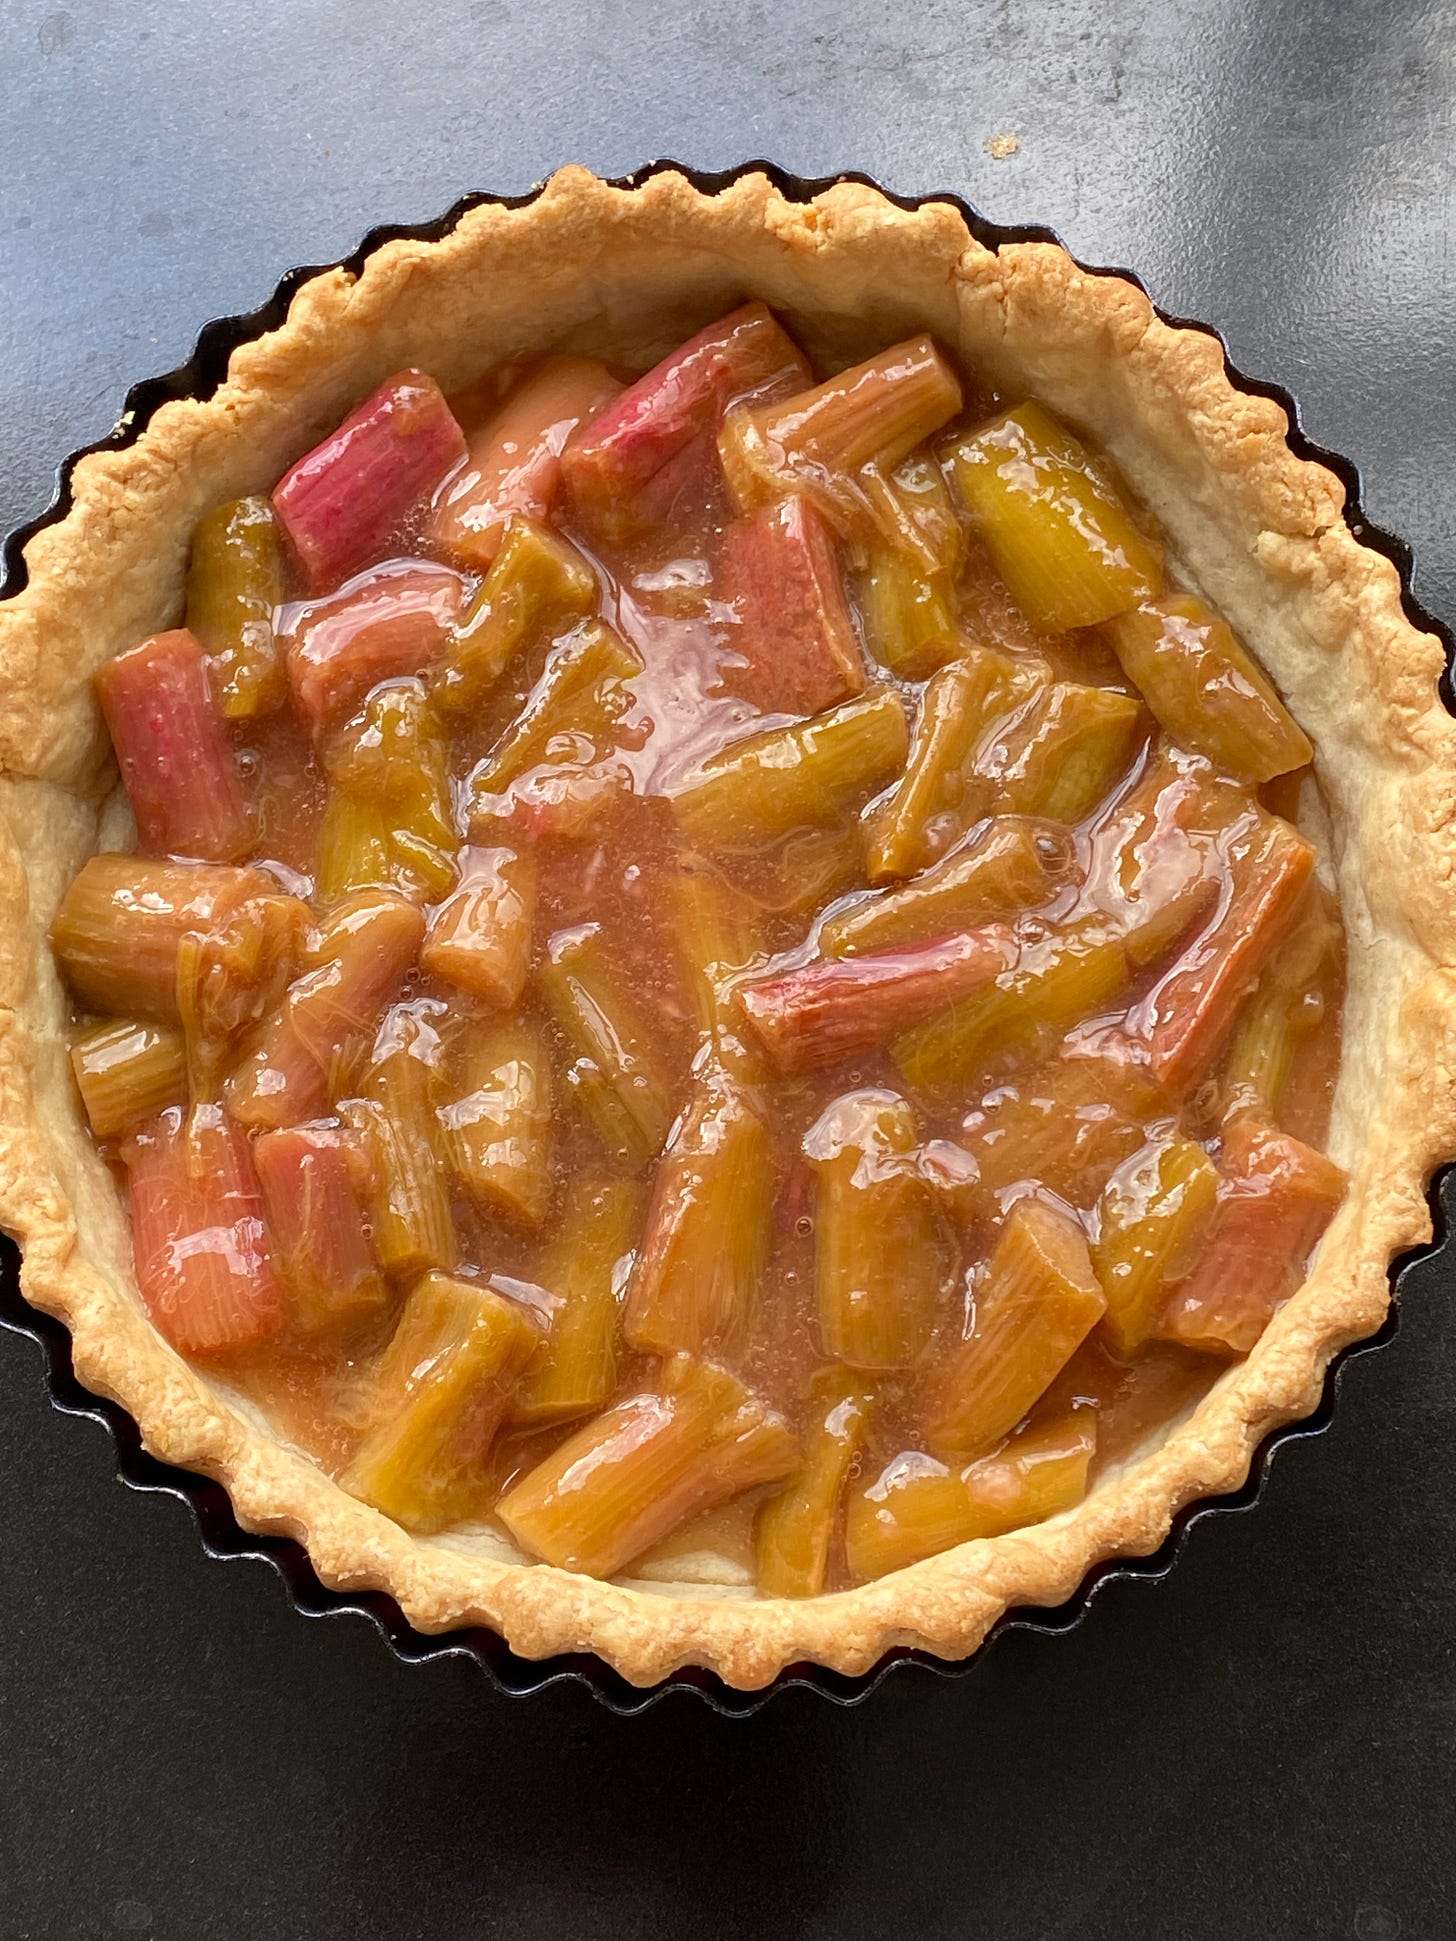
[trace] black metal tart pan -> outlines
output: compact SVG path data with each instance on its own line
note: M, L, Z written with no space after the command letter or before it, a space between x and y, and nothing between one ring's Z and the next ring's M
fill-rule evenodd
M1055 1636L1081 1625L1095 1597L1110 1583L1161 1581L1172 1571L1195 1525L1207 1518L1247 1511L1259 1501L1276 1451L1327 1430L1346 1370L1353 1361L1390 1343L1398 1329L1401 1286L1408 1270L1443 1249L1447 1236L1440 1195L1442 1174L1428 1188L1436 1239L1392 1264L1393 1305L1379 1332L1341 1352L1330 1364L1320 1404L1310 1417L1273 1432L1257 1449L1246 1482L1237 1492L1192 1503L1176 1517L1166 1541L1149 1557L1110 1560L1094 1566L1072 1597L1054 1609L1015 1609L1002 1616L973 1656L953 1663L911 1648L893 1650L867 1672L851 1678L811 1664L788 1667L761 1690L739 1691L707 1671L689 1667L650 1687L636 1688L594 1655L566 1654L543 1660L522 1659L494 1633L479 1628L428 1636L413 1628L387 1594L331 1592L317 1577L302 1546L290 1540L248 1533L238 1524L222 1485L157 1461L143 1449L137 1425L124 1409L83 1389L72 1369L69 1331L25 1302L19 1290L19 1252L0 1238L0 1325L37 1341L45 1356L50 1400L59 1412L98 1420L112 1432L120 1480L135 1490L170 1494L190 1504L205 1552L218 1560L252 1558L272 1564L298 1612L312 1618L351 1613L371 1621L395 1656L410 1666L443 1657L469 1658L498 1693L521 1698L566 1681L584 1686L609 1710L624 1717L640 1713L673 1692L691 1692L722 1717L752 1716L786 1688L810 1688L841 1708L861 1704L888 1677L912 1666L946 1679L972 1675L1000 1636L1013 1629ZM358 270L371 253L393 239L439 240L476 206L522 207L540 194L540 186L521 196L467 195L431 223L375 228L341 264L297 268L285 274L268 300L252 313L208 321L185 365L132 386L111 434L67 456L58 467L55 494L46 510L8 535L0 549L0 599L26 584L23 548L36 532L64 518L71 504L71 474L82 456L133 444L161 405L180 397L208 398L224 380L235 347L280 325L299 286L326 268ZM1213 327L1158 310L1165 323L1203 331L1220 343L1229 379L1239 390L1276 401L1288 415L1292 450L1331 469L1346 490L1346 520L1357 539L1391 560L1399 573L1405 610L1413 624L1440 637L1447 653L1442 699L1452 708L1453 635L1413 596L1411 549L1364 517L1357 469L1349 460L1310 441L1300 429L1298 406L1287 389L1238 371ZM992 223L954 193L904 196L855 171L809 180L759 160L717 173L659 160L612 184L629 189L664 171L681 174L705 195L720 193L744 174L764 173L789 200L806 201L841 181L863 183L907 210L931 201L951 204L985 247L1032 241L1061 243L1050 228ZM1119 277L1147 294L1132 271L1082 264L1092 274Z

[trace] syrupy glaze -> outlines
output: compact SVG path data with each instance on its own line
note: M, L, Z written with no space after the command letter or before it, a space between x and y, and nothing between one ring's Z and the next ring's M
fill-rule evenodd
M817 1568L765 1567L767 1588L802 1592L847 1583L926 1549L864 1550L880 1564L856 1572L838 1533L843 1495L868 1502L897 1459L915 1457L951 1476L1097 1423L1077 1468L1080 1489L1204 1393L1235 1352L1227 1339L1161 1339L1157 1324L1127 1353L1095 1325L1021 1417L983 1441L944 1429L956 1409L937 1397L972 1335L1005 1228L1028 1196L1098 1249L1110 1164L1086 1175L995 1179L976 1143L986 1115L1027 1110L1053 1070L1088 1057L1144 1073L1167 980L1239 894L1240 850L1257 808L1292 817L1308 773L1240 784L1172 740L1146 712L1096 797L1070 820L1043 817L1044 894L980 920L1011 934L1008 972L1093 920L1130 924L1131 873L1147 859L1129 838L1128 804L1191 776L1222 805L1193 862L1168 838L1169 868L1203 869L1209 899L1104 1002L1027 1038L996 1029L955 1083L921 1085L903 1058L904 1030L799 1070L735 1008L744 988L825 961L820 934L894 884L867 879L867 843L900 785L892 774L852 793L841 812L762 841L699 843L676 810L685 785L723 749L799 718L758 695L741 596L725 580L725 535L743 518L711 437L699 437L635 530L600 516L535 453L551 527L588 562L597 582L596 613L639 658L608 736L572 724L497 795L472 785L550 668L570 627L540 625L474 705L443 724L455 841L529 851L535 866L529 977L510 1011L550 1044L555 1093L542 1221L505 1218L449 1178L456 1256L434 1265L518 1301L533 1327L555 1324L549 1261L570 1182L606 1173L652 1181L658 1158L615 1153L561 1083L576 1053L540 978L549 940L594 925L613 981L646 1019L674 1118L720 1068L750 1097L767 1139L766 1233L746 1313L686 1350L730 1372L807 1447L824 1424L826 1337L818 1261L825 1203L822 1126L846 1094L890 1093L913 1114L916 1205L933 1226L939 1266L929 1314L904 1365L838 1371L860 1412L828 1510L835 1531ZM304 1333L288 1300L250 1339L205 1355L216 1375L258 1404L283 1436L360 1494L354 1463L382 1408L378 1377L414 1268L345 1326ZM482 584L484 562L440 546L440 516L533 367L485 378L450 402L472 455L454 461L370 560L331 582L287 550L269 620L275 641L304 642L345 584L352 612L390 608L418 562L433 560L461 577L454 627ZM227 728L254 821L250 861L320 922L331 904L317 880L329 784L320 757L339 723L311 726L288 698ZM1142 1107L1147 1140L1197 1143L1216 1169L1239 1111L1313 1149L1323 1142L1338 1059L1338 941L1312 971L1322 1017L1297 1036L1274 1102L1230 1099L1225 1052ZM1059 682L1140 700L1106 624L1052 630L1030 624L996 568L984 526L963 509L953 601L958 643L1000 657L1031 696ZM427 1069L434 1113L449 1107L452 1045L498 1007L421 967L416 955L373 1019L377 1048L405 1043ZM542 1427L513 1423L509 1401L439 1516L419 1527L476 1522L584 1424L581 1412ZM697 872L752 937L751 953L723 979L721 1018L706 1029L674 889L685 867ZM908 678L877 662L863 607L876 543L847 516L832 541L863 648L862 686L900 694L913 724L933 665ZM932 445L949 478L957 442L1005 407L964 373L964 400ZM660 1387L663 1358L620 1339L608 1406ZM347 1126L358 1058L308 1124ZM965 1525L963 1535L1006 1526L1075 1498L1062 1492ZM696 1514L725 1539L717 1502L704 1514L690 1508L670 1542L689 1550ZM782 1460L772 1481L749 1486L749 1504L795 1486L796 1469ZM191 1079L194 1101L228 1101L222 1068ZM1266 990L1279 952L1262 954L1248 986ZM1160 1305L1193 1271L1191 1258L1167 1275ZM448 625L422 675L452 652ZM973 816L952 847L959 854L985 821ZM1024 729L1011 717L1002 771ZM628 1300L633 1268L626 1258L617 1295ZM1113 1163L1133 1163L1142 1131ZM257 1036L231 1043L234 1065Z

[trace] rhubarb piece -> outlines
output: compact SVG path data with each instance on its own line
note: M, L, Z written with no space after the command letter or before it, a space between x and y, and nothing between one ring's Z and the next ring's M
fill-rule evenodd
M832 1366L818 1370L810 1386L810 1423L802 1466L786 1488L761 1506L755 1528L757 1589L763 1597L811 1597L826 1589L829 1561L844 1486L862 1445L874 1396L861 1374Z
M962 1460L991 1450L1024 1418L1106 1311L1107 1304L1095 1274L1082 1225L1071 1212L1047 1200L1029 1197L1019 1200L1009 1213L988 1263L973 1284L969 1333L950 1353L935 1384L925 1431L932 1449Z
M588 762L613 744L618 724L631 706L629 682L642 671L642 660L612 628L598 619L587 619L559 640L518 716L470 778L475 795L499 794L527 770L542 764L560 764L563 749L570 759Z
M1072 879L1076 863L1066 832L1031 819L1001 817L977 825L950 855L904 884L859 901L823 922L818 933L818 947L829 956L857 956L904 948L964 930L988 918L1010 916L1043 903Z
M437 1110L451 1164L461 1186L482 1211L528 1229L541 1225L551 1199L552 1093L549 1053L541 1027L514 1015L500 1020L466 1019L451 1049L449 1097Z
M1218 890L1210 878L1164 881L1153 875L1119 919L1088 913L1057 929L1028 924L1016 963L965 1003L948 1008L897 1039L891 1051L908 1082L931 1095L950 1092L976 1078L990 1062L1047 1055L1053 1041L1078 1024L1119 1008L1139 974L1163 957L1206 916Z
M223 715L229 719L248 719L274 712L288 696L285 670L274 638L273 613L283 598L282 535L268 499L253 496L220 506L199 523L192 535L186 594L186 625L208 654L209 684Z
M866 643L872 657L895 677L921 681L956 659L963 650L957 626L951 587L942 580L916 571L902 556L885 547L873 548L858 591Z
M327 438L291 467L272 494L273 506L288 533L310 585L319 590L335 584L384 554L401 532L410 514L466 454L465 439L434 379L408 369L387 381Z
M727 409L735 400L808 383L810 372L800 353L763 303L753 302L708 326L629 387L615 402L569 440L562 454L562 467L573 506L592 529L613 540L623 540L646 524L641 499L660 472L697 440L715 433Z
M1139 1350L1152 1335L1169 1288L1191 1270L1214 1216L1219 1175L1203 1149L1185 1138L1175 1137L1148 1146L1114 1171L1099 1204L1093 1264L1108 1305L1102 1326L1116 1354L1126 1357Z
M877 463L864 468L859 478L877 531L870 550L877 554L888 550L909 569L950 593L965 556L965 533L941 466L929 453L917 451L889 470Z
M253 847L253 830L239 772L209 681L203 648L189 630L181 629L151 637L104 663L94 680L136 823L140 852L219 861L238 861Z
M546 1247L534 1271L541 1286L554 1298L546 1340L520 1383L512 1409L512 1422L527 1428L568 1421L603 1407L616 1387L620 1299L633 1248L641 1228L644 1195L635 1182L587 1174L572 1182L558 1231Z
M690 857L681 863L672 881L676 944L695 1017L701 1031L721 1050L725 1040L737 1040L738 1018L732 984L733 974L747 966L761 950L761 927L748 900L733 890L712 865Z
M135 1276L148 1315L170 1344L184 1354L210 1355L250 1346L274 1334L283 1321L283 1301L247 1138L215 1105L203 1104L188 1111L172 1106L129 1141L123 1152L129 1172Z
M818 1068L882 1043L977 992L1009 968L1017 955L1012 933L1003 926L991 925L880 954L821 960L740 986L737 997L756 1036L780 1071L793 1072Z
M1225 622L1194 594L1172 594L1122 614L1110 625L1109 636L1128 679L1140 690L1160 724L1174 741L1203 755L1240 781L1259 785L1310 762L1313 748L1246 648Z
M394 892L364 891L335 908L315 941L306 970L293 983L224 1088L228 1109L240 1122L260 1130L290 1125L321 1116L349 1081L355 1065L368 1046L381 1012L417 958L425 924L419 909Z
M663 1369L659 1387L634 1394L585 1425L509 1490L495 1508L509 1532L529 1553L559 1567L601 1577L611 1576L690 1518L749 1489L779 1481L794 1469L799 1451L788 1426L725 1369L677 1355Z
M715 850L762 847L800 828L830 823L900 768L907 752L908 738L903 704L895 690L881 687L822 716L735 742L702 762L672 793L678 823L689 840Z
M917 874L946 853L966 829L984 812L984 790L972 770L974 754L990 723L1020 689L1018 673L1005 658L986 649L972 649L931 677L924 691L904 775L871 821L866 870L872 883L881 884Z
M68 888L51 923L50 941L59 968L82 1008L174 1025L180 1022L177 986L178 958L183 938L192 933L208 933L223 925L253 898L271 892L271 882L256 871L224 865L179 863L104 852L88 859Z
M567 626L589 615L597 604L598 584L592 569L578 551L548 527L520 515L510 519L495 560L450 636L448 651L432 685L436 706L455 717L476 711L501 675L532 641L549 629Z
M412 1286L397 1328L372 1375L368 1404L370 1422L345 1479L345 1488L404 1527L423 1534L439 1530L488 1503L486 1459L519 1378L538 1349L543 1334L536 1314L495 1287L432 1271Z
M1037 1070L990 1091L965 1116L960 1139L978 1169L980 1203L976 1212L989 1217L1003 1210L1009 1190L1039 1184L1079 1210L1092 1208L1116 1168L1142 1149L1150 1128L1171 1123L1174 1106L1129 1046L1114 1043L1057 1056Z
M876 530L868 542L867 567L860 584L860 607L870 654L899 678L921 681L964 651L957 624L956 580L964 548L964 535L939 466L925 454L909 458L889 474L869 466L859 476Z
M990 805L996 813L1037 815L1067 824L1081 821L1128 771L1150 724L1136 700L1115 690L1059 682L1040 691L999 744Z
M901 680L922 681L959 657L964 650L950 587L930 577L914 572L901 557L885 548L875 548L858 585L858 603L866 646L873 661Z
M1131 983L1134 972L1124 938L1104 920L1094 919L1023 944L1016 962L962 1003L948 1007L901 1035L891 1049L903 1077L915 1088L932 1095L952 1093L974 1081L993 1060L1036 1055L1075 1024L1113 1009Z
M69 1049L72 1067L93 1137L107 1140L157 1116L165 1108L186 1099L188 1087L186 1052L180 1032L146 1022L120 1022L98 1025L80 1034Z
M455 885L457 844L445 743L421 680L400 678L375 686L359 715L331 738L323 757L332 788L319 836L316 882L321 896L333 900L367 887L389 887L426 902L445 897Z
M394 1279L406 1280L432 1269L453 1269L458 1255L444 1155L445 1135L435 1110L434 1094L443 1053L431 1014L436 1008L426 1003L402 1002L386 1014L358 1087L359 1096L340 1105L341 1117L361 1134L371 1170L370 1222L375 1252L383 1270Z
M395 565L363 575L328 597L285 609L279 628L296 709L316 737L352 714L377 682L428 673L449 650L464 603L465 582L454 570L430 561Z
M1310 1255L1344 1197L1348 1178L1337 1164L1300 1141L1263 1123L1255 1113L1234 1120L1225 1135L1216 1210L1207 1243L1197 1266L1174 1291L1157 1329L1162 1337L1208 1353L1242 1355L1252 1349L1278 1308L1295 1292L1307 1273Z
M890 1090L863 1089L836 1098L806 1135L802 1150L817 1176L816 1273L820 1333L826 1356L871 1371L907 1367L929 1339L949 1265L933 1193L914 1161L917 1137L914 1115L906 1100Z
M868 520L864 490L852 476L871 462L881 474L890 471L958 413L962 390L953 369L928 336L920 336L896 345L802 394L758 406L741 405L726 417L718 440L725 475L741 512L749 512L797 488L817 500L826 517L848 531Z
M774 1173L767 1131L742 1087L720 1073L709 1073L688 1104L659 1163L648 1217L626 1301L625 1334L632 1347L647 1353L700 1352L741 1342L752 1316L770 1243Z
M567 1086L582 1108L607 1153L637 1170L660 1153L675 1114L671 1084L654 1032L629 992L618 983L598 925L590 924L558 932L550 938L538 978L554 1019L574 1056L565 1073Z
M1337 997L1341 952L1339 924L1319 883L1312 881L1282 946L1273 955L1237 1021L1220 1080L1227 1113L1258 1106L1270 1118L1276 1114L1299 1050L1322 1025Z
M1138 527L1107 478L1086 451L1044 407L1032 401L1000 415L954 448L951 467L961 499L1021 612L1032 627L1049 633L1099 624L1157 594L1162 579L1160 554Z
M1140 1009L1152 1068L1163 1085L1178 1093L1198 1083L1215 1062L1247 993L1291 929L1314 866L1314 850L1288 823L1262 815L1252 832L1229 859L1232 887L1216 914L1156 985Z
M724 595L734 607L738 624L731 643L747 662L747 670L735 670L731 682L763 711L813 715L862 693L867 681L863 655L845 594L832 536L819 513L802 495L793 495L729 526L724 536L721 572Z
M1017 1437L999 1452L958 1471L921 1452L907 1452L894 1458L874 1482L850 1496L846 1510L846 1560L851 1577L864 1583L960 1544L1022 1528L1075 1506L1084 1497L1097 1435L1086 1410L1075 1416Z
M207 929L186 933L179 942L176 965L177 1007L184 1037L193 1099L214 1097L243 1033L273 1011L295 973L308 922L308 909L298 898L278 893L256 894Z
M536 868L529 849L498 847L463 849L459 856L459 885L432 913L420 957L423 970L491 1005L508 1009L520 996L528 971L536 898Z
M584 357L552 356L526 376L469 442L466 465L439 492L426 535L432 548L454 556L473 571L487 571L497 557L512 518L546 521L555 507L562 487L562 451L578 428L591 424L623 389L600 362Z
M387 1289L373 1259L355 1177L363 1165L349 1133L324 1125L273 1130L260 1136L253 1145L253 1156L276 1252L276 1265L284 1287L289 1321L303 1335L321 1335L368 1320L380 1312L389 1298Z

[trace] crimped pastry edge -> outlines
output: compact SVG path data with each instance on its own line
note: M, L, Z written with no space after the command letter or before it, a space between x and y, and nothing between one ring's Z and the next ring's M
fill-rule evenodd
M0 1223L22 1243L24 1295L70 1327L77 1378L130 1410L154 1456L222 1482L244 1527L296 1537L329 1587L387 1591L422 1632L484 1624L526 1658L593 1651L641 1686L692 1663L748 1689L805 1660L852 1675L902 1644L951 1658L969 1654L1008 1606L1060 1604L1098 1560L1155 1551L1185 1503L1239 1487L1264 1436L1315 1408L1331 1356L1378 1328L1390 1301L1390 1261L1431 1236L1426 1181L1456 1147L1455 727L1439 700L1442 645L1406 620L1396 568L1349 532L1338 479L1290 450L1284 412L1230 383L1216 338L1162 322L1135 285L1082 270L1054 243L981 246L951 203L903 209L864 184L840 184L800 204L754 173L709 196L672 171L625 189L567 167L524 207L475 207L439 242L387 242L354 274L331 269L301 285L280 328L238 347L215 395L163 404L134 444L78 463L69 513L27 545L28 587L0 608ZM114 780L88 683L100 661L141 635L176 622L189 531L218 500L262 489L377 382L407 362L430 367L449 389L495 360L548 345L645 359L748 292L766 297L817 348L851 355L921 327L1008 386L1034 392L1099 439L1164 525L1182 567L1251 640L1315 741L1351 955L1345 1045L1330 1144L1353 1181L1308 1278L1249 1357L1153 1449L1100 1482L1082 1506L1035 1528L963 1546L857 1590L796 1602L607 1583L410 1536L342 1491L162 1343L137 1304L125 1215L79 1119L64 1051L65 1004L44 939L64 884L102 836Z

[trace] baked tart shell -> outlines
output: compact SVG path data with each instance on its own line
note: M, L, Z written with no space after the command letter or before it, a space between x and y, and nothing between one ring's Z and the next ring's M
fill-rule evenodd
M898 1647L962 1659L1011 1606L1061 1606L1097 1562L1156 1552L1186 1504L1239 1489L1269 1432L1314 1410L1333 1356L1379 1329L1391 1301L1391 1263L1432 1236L1427 1182L1456 1149L1456 728L1440 700L1444 647L1406 617L1397 568L1350 530L1341 480L1291 448L1284 409L1233 384L1214 334L1165 322L1131 280L1082 270L1055 242L983 243L947 200L906 208L857 181L796 201L758 171L707 194L673 169L624 188L568 167L525 203L471 206L437 241L395 239L299 285L280 326L236 346L214 393L162 402L135 441L76 463L67 514L29 538L24 589L0 606L0 1223L21 1243L24 1297L70 1329L77 1379L131 1413L152 1456L222 1483L243 1528L297 1540L331 1590L386 1592L421 1633L485 1626L528 1660L591 1652L639 1687L695 1665L751 1690L804 1663L858 1675ZM66 1054L67 1003L45 939L59 897L88 854L127 843L127 819L90 682L101 663L140 637L177 625L191 528L217 502L265 491L363 396L401 366L427 368L448 392L491 365L549 347L642 367L745 296L765 298L813 353L846 361L921 329L1011 394L1034 394L1097 441L1162 525L1179 569L1249 640L1313 742L1327 821L1321 860L1338 892L1350 947L1342 1055L1328 1143L1351 1185L1300 1291L1195 1408L1101 1478L1080 1506L1032 1528L967 1544L857 1589L800 1601L762 1599L727 1584L602 1582L518 1559L488 1534L413 1538L277 1440L258 1414L164 1344L138 1304L126 1212L81 1120Z

